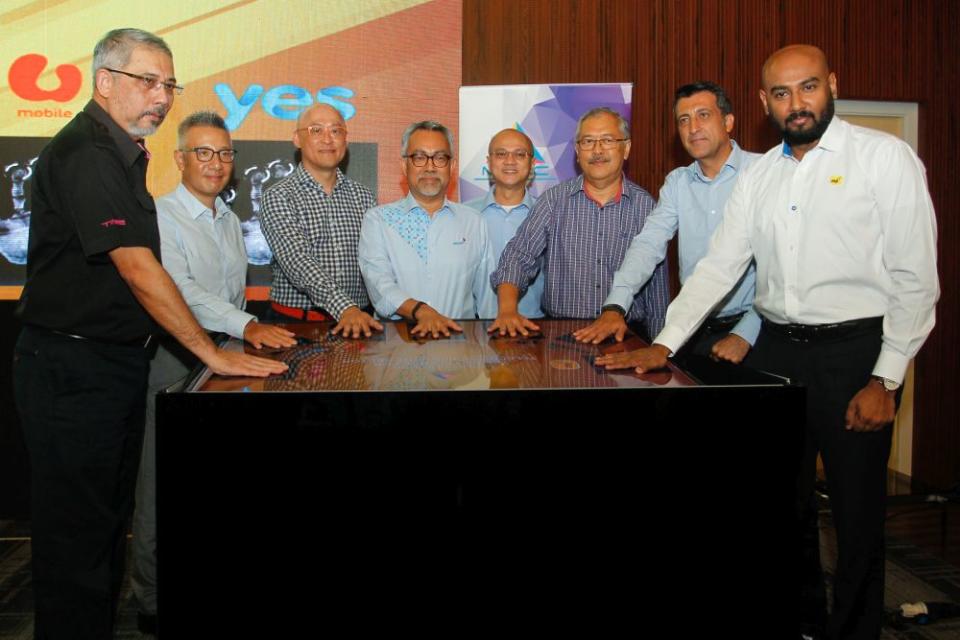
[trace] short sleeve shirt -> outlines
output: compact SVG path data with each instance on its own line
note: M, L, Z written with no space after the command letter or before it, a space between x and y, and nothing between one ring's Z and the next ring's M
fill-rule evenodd
M98 104L92 102L53 138L39 156L34 172L26 283L17 312L23 323L108 342L123 343L139 340L157 329L110 259L109 252L120 247L147 247L160 260L160 245L155 204L145 184L148 155L143 145L130 138Z

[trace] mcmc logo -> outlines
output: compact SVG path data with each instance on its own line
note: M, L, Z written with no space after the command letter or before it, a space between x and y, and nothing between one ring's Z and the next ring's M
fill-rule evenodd
M68 64L62 64L56 67L55 72L60 82L59 86L54 89L48 90L40 88L38 81L41 75L46 68L48 61L46 57L40 54L31 53L22 56L13 61L8 73L8 82L13 93L23 99L33 101L41 101L52 100L58 102L67 102L71 100L79 93L82 82L82 75L80 70L76 65Z

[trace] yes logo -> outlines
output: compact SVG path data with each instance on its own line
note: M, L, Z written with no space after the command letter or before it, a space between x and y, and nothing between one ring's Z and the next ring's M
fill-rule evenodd
M60 81L60 85L55 89L49 90L41 89L38 85L39 77L47 66L48 61L45 56L38 54L26 54L16 59L11 66L8 73L8 82L12 91L21 98L32 101L42 101L51 100L59 102L66 102L74 98L80 90L82 82L82 76L79 68L75 65L63 64L56 67L55 72Z
M215 86L214 90L227 112L225 123L230 131L237 130L259 100L266 115L276 118L287 120L296 120L300 113L315 103L321 103L330 105L337 109L346 121L356 115L356 107L345 100L353 97L355 92L345 87L334 86L321 89L314 95L302 87L290 84L280 85L267 90L260 84L250 84L239 98L227 84L220 83Z

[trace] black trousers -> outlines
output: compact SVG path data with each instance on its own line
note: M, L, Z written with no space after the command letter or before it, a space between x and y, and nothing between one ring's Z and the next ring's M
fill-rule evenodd
M884 533L887 463L891 447L892 425L873 432L858 432L845 430L845 413L849 402L868 382L881 346L881 331L879 327L862 330L835 339L810 342L797 342L771 332L764 326L753 349L752 367L786 376L807 387L807 409L804 453L797 494L798 534L803 540L804 552L800 562L804 577L803 594L804 622L812 627L821 626L826 615L816 522L816 504L813 498L817 452L823 457L830 503L837 534L838 554L833 596L833 611L826 625L826 637L837 640L879 638L883 612L884 580Z
M124 570L124 549L142 443L149 355L143 347L111 345L73 338L26 326L15 347L13 371L15 397L31 462L33 585L35 597L35 639L112 639L116 605Z

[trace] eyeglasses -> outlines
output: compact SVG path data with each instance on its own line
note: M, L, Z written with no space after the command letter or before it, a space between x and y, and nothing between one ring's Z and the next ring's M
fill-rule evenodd
M326 127L321 125L310 125L310 126L297 129L294 131L307 131L312 138L320 138L326 131L333 139L338 140L344 138L347 132L345 128L337 126Z
M508 150L499 149L491 153L492 157L499 161L505 161L511 156L516 160L522 162L533 156L530 152L522 149L510 151Z
M139 75L120 70L102 67L109 72L121 74L141 81L143 88L148 91L152 91L162 86L167 93L175 93L181 96L185 88L170 81L165 81L153 75Z
M432 163L435 168L443 168L450 162L451 156L445 152L440 152L430 155L418 152L417 153L401 156L410 160L415 167L424 167L429 159Z
M233 149L225 149L217 150L207 147L199 147L190 149L181 149L182 152L194 152L200 162L207 162L213 159L215 154L219 156L220 161L224 163L232 163L237 155L237 151Z
M593 149L598 142L603 149L610 149L616 146L618 143L628 141L630 138L620 138L620 139L609 137L593 138L595 137L584 137L577 141L577 145L582 149L587 150Z

